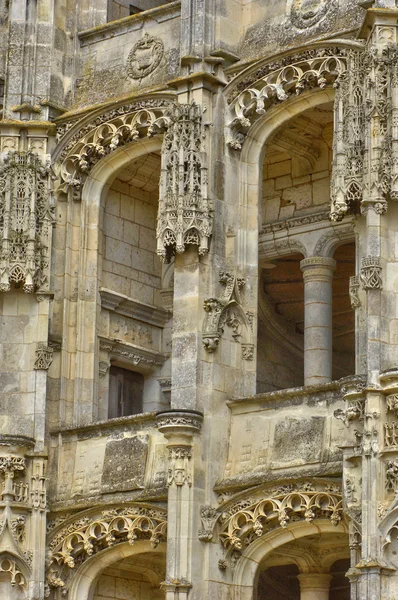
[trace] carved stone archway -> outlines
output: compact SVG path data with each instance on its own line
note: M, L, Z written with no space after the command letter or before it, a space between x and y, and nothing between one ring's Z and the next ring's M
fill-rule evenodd
M167 535L167 514L166 509L151 505L136 504L120 508L113 508L101 511L95 510L86 511L55 528L49 535L46 580L46 596L54 599L63 598L78 600L88 599L94 582L99 573L116 561L134 554L153 552L165 552L165 543Z

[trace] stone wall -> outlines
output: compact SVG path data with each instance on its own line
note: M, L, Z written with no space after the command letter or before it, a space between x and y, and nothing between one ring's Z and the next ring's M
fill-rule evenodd
M156 245L155 232L157 208L157 193L136 188L116 178L106 198L103 225L103 247L102 286L152 305L161 306L162 301L160 296L161 280L161 263L156 254ZM143 170L141 176L146 177Z

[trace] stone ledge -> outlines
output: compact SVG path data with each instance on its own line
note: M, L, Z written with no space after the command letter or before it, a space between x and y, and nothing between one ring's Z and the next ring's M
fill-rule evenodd
M97 436L100 437L108 435L115 430L119 432L125 431L132 431L132 426L137 426L137 429L153 427L157 432L156 417L156 412L149 413L142 413L134 415L94 422L87 425L67 427L50 431L50 436L56 437L60 434L65 437L75 435L80 439L88 438Z
M159 22L171 19L180 16L180 10L181 2L178 0L150 9L113 21L107 23L90 29L79 32L78 35L82 47L111 38L131 32L142 28L144 22L150 18Z
M156 327L164 327L172 316L172 314L169 310L149 305L122 294L118 293L106 288L100 288L101 302L101 307L109 310L121 315L136 319Z

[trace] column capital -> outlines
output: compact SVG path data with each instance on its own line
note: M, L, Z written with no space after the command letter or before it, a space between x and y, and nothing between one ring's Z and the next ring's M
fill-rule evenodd
M169 442L174 443L184 444L184 440L188 446L192 441L193 435L200 432L203 420L203 415L201 412L192 410L169 410L157 414L156 419L159 431L165 435Z
M329 591L332 578L332 575L323 573L302 573L297 576L300 583L301 598L312 600L319 597L319 600L328 598Z
M304 273L310 270L321 268L332 272L336 269L336 263L335 259L327 257L317 256L313 256L304 259L300 261L300 267L303 272Z

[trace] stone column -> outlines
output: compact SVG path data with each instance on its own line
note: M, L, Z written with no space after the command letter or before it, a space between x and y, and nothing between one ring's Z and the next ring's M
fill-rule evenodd
M329 595L330 585L332 578L331 574L309 573L297 575L300 583L300 589L301 593L300 598L302 600L329 600Z
M166 579L162 585L166 600L186 600L192 585L194 565L201 564L200 553L201 549L199 540L195 532L195 506L200 500L201 491L197 485L197 480L201 477L195 477L194 463L200 459L200 451L195 457L195 434L200 432L203 418L202 414L196 411L175 411L160 412L157 417L158 430L163 433L167 440L167 446L169 454L167 479L168 493L168 528L166 570Z
M312 385L331 381L332 375L332 282L333 272L336 267L336 261L331 258L315 256L302 260L300 264L304 279L304 301L305 309L304 320L305 324L304 331L304 385Z

